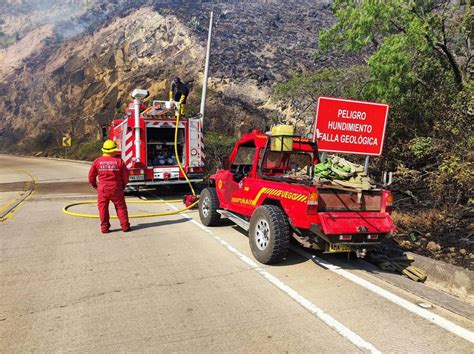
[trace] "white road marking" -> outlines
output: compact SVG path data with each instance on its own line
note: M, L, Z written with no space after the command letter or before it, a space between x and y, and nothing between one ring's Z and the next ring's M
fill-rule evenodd
M347 327L342 324L290 287L264 269L254 261L237 250L224 240L215 234L215 233L205 226L183 213L178 214L187 219L204 231L210 235L219 242L226 248L237 256L242 261L251 267L265 279L285 293L291 298L323 322L359 348L370 351L372 353L381 353L376 347L362 338ZM172 204L166 203L171 209L180 210Z
M291 246L291 250L310 260L347 279L388 300L417 315L466 340L474 344L474 332L468 330L440 316L418 306L360 277L326 261L297 247Z

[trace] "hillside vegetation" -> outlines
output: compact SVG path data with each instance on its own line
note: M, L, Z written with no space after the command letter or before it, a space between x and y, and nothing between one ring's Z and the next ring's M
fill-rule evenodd
M206 120L206 129L232 135L238 135L254 127L265 128L279 113L275 107L267 106L273 84L290 78L291 71L303 71L334 64L349 64L354 59L341 56L331 61L328 54L314 62L311 52L316 44L318 32L332 23L334 18L326 1L293 0L287 1L223 1L131 0L66 2L57 0L42 0L31 2L13 1L0 4L0 29L9 39L0 50L0 139L0 150L29 153L32 149L31 140L35 143L34 152L46 155L62 154L60 143L62 134L69 133L73 138L72 154L86 142L100 138L100 126L122 115L134 87L147 88L151 93L150 99L166 97L166 92L171 78L177 74L191 86L191 97L198 103L203 72L207 28L210 10L215 11L209 99Z
M317 96L326 95L389 103L390 109L384 155L372 162L372 172L378 176L383 171L394 171L397 212L394 216L399 229L398 240L403 247L472 268L474 263L473 247L474 243L473 194L474 183L473 122L474 108L473 59L472 40L474 19L472 9L466 2L448 1L408 1L398 0L383 2L363 0L358 2L338 0L332 6L337 22L319 34L319 45L314 52L315 57L327 52L364 55L365 64L318 70L295 75L287 82L277 85L274 91L277 98L294 107L298 120L312 121Z

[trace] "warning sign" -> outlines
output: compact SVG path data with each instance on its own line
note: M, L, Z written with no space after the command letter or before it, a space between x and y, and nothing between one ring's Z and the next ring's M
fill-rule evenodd
M379 156L382 152L389 105L384 104L340 99L328 97L320 97L318 100L318 105L316 114L314 135L317 140L319 151L337 152Z
M69 136L64 136L62 139L62 146L65 147L71 147L72 143L71 137Z

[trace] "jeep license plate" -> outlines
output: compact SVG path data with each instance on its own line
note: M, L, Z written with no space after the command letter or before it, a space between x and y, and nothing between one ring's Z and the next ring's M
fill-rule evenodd
M350 246L346 245L330 244L329 245L327 251L329 253L336 253L351 252L351 250Z

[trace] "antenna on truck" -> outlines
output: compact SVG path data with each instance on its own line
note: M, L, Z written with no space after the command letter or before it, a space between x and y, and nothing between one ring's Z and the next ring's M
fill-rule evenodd
M207 49L206 56L205 69L204 73L202 93L200 111L200 120L201 130L203 126L203 121L205 110L205 104L207 92L208 73L209 67L210 51L212 35L213 15L213 11L211 11L210 16L209 28L208 33Z

